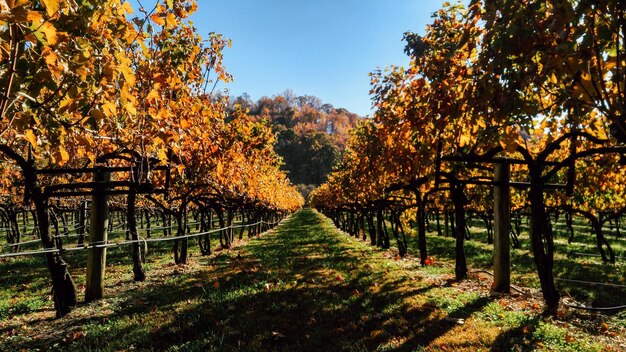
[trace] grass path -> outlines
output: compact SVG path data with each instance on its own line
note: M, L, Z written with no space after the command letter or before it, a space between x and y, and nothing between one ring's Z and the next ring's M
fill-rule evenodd
M445 266L419 267L414 259L400 260L387 251L380 251L338 232L327 218L312 210L304 210L291 216L275 229L230 251L222 251L209 257L192 257L192 263L184 267L170 265L150 271L146 283L133 283L128 275L107 284L108 297L98 302L82 306L63 320L51 320L50 315L32 314L15 321L0 323L0 350L40 349L79 350L256 351L321 351L520 350L603 350L610 336L600 331L590 337L585 327L539 319L538 301L523 297L492 298L488 296L489 280L478 276L457 285L452 279L451 270Z

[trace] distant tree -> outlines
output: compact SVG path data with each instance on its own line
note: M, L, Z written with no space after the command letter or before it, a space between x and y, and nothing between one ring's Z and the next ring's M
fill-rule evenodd
M297 96L292 90L288 89L282 93L272 97L264 96L254 103L247 94L231 98L230 108L232 113L248 110L250 115L257 120L267 120L277 137L276 151L283 159L283 170L288 172L290 178L294 184L301 184L303 191L309 185L318 185L324 182L335 164L344 148L349 137L349 130L355 127L360 118L357 114L352 113L343 108L336 108L330 104L325 104L317 97L309 95Z

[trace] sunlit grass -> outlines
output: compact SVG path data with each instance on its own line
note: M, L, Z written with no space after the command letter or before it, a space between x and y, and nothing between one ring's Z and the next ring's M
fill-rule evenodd
M151 248L146 259L148 282L133 284L129 251L110 252L105 300L82 306L65 318L55 321L49 296L48 279L41 262L29 259L7 263L13 272L10 285L2 282L0 308L10 306L0 324L0 351L51 347L60 350L84 351L97 350L230 351L359 351L516 350L604 350L603 337L624 328L617 316L606 331L583 328L564 321L540 319L539 300L520 297L502 298L489 296L489 284L474 277L459 284L453 281L451 258L447 256L453 239L429 235L429 249L436 259L435 265L422 268L415 260L404 260L337 231L330 221L315 211L305 210L290 217L278 228L229 251L219 251L208 257L197 256L198 250L192 246L191 263L185 267L172 265L171 243ZM477 236L468 243L468 260L472 266L489 268L490 248ZM522 274L516 273L515 279L533 275L525 253L513 262L525 269ZM77 266L86 258L76 257L72 269L79 285L85 270ZM22 305L21 311L4 303L12 297ZM598 327L605 321L599 318L589 322L589 326ZM18 287L27 281L30 286L21 292Z

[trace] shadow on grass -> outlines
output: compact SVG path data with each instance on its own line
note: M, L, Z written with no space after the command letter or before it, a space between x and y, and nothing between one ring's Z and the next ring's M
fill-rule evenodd
M387 261L371 261L362 247L341 238L329 221L314 211L303 211L292 216L272 233L251 241L245 248L197 260L202 269L193 271L181 270L137 290L127 290L110 300L110 306L101 308L94 304L93 309L112 309L111 313L95 317L78 318L71 322L73 326L81 326L86 333L85 337L68 346L58 345L59 349L84 350L113 350L130 349L183 351L348 351L391 350L410 351L429 344L455 327L457 319L466 319L489 303L489 298L480 297L451 312L446 317L432 304L410 302L416 297L427 293L434 288L407 276L390 273ZM40 340L6 345L9 349L36 348L54 345L60 337L44 337Z
M497 336L490 350L494 352L517 350L521 349L525 351L533 349L533 346L525 346L524 336L532 335L536 330L539 324L540 316L535 316L535 317L523 323L516 327L504 331Z

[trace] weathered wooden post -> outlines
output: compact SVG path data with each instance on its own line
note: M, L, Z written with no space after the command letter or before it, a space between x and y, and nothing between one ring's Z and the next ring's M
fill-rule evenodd
M511 207L510 200L510 188L509 184L510 178L510 165L507 163L496 163L494 166L494 180L496 184L494 188L494 282L492 288L492 292L503 293L510 293L510 288L510 211Z
M89 244L87 267L86 283L85 302L90 302L99 299L103 297L104 283L106 264L106 248L95 246L106 244L108 239L109 215L108 197L106 193L107 188L105 183L110 181L110 173L103 170L99 170L94 173L94 180L97 184L94 188L92 199L90 219Z

